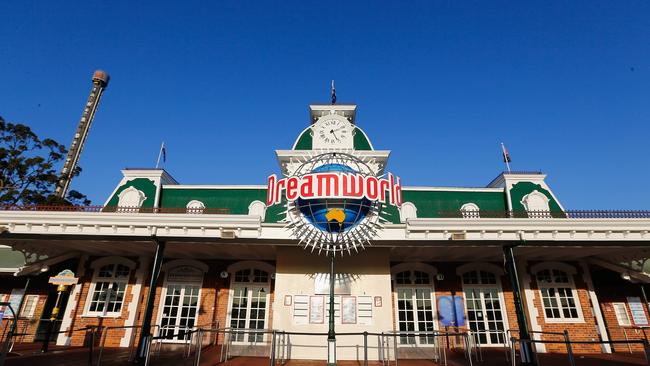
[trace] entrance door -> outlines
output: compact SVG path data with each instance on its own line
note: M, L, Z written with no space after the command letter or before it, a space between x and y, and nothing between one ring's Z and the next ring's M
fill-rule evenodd
M230 325L232 329L264 330L266 325L267 305L267 295L269 292L269 288L265 286L247 285L234 285L233 290ZM243 332L233 334L233 341L250 343L261 342L264 340L264 333L249 333Z
M467 314L467 320L470 330L476 333L474 335L476 341L483 345L503 345L506 336L503 333L505 326L504 312L502 309L502 303L500 297L500 287L497 282L495 274L484 271L472 271L464 274L463 278L466 308Z
M202 285L203 272L196 268L189 266L180 266L170 270L167 275L163 301L161 305L162 309L160 319L160 327L159 334L167 342L180 342L188 340L191 336L186 333L194 328L196 324L198 316L200 290Z
M166 339L172 341L183 341L191 338L186 332L192 330L195 325L197 315L200 286L196 285L182 284L167 284L166 293L161 321L161 326L160 335Z

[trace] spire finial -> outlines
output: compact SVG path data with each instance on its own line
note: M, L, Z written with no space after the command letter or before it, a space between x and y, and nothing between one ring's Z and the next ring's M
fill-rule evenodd
M336 94L335 89L334 80L332 80L331 87L331 104L336 104Z

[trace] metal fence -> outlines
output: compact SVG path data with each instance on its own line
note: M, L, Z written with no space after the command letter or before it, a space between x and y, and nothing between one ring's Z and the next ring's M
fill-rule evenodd
M583 210L549 211L503 210L440 210L435 212L434 217L445 218L466 218L470 219L489 218L524 218L547 219L555 218L576 219L650 219L650 210ZM61 212L130 213L177 214L231 214L230 208L191 208L155 207L99 206L45 205L0 205L0 211L57 211Z

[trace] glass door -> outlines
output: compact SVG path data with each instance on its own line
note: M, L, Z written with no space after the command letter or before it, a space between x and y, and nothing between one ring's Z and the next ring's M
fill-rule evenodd
M397 297L398 313L398 327L400 332L432 332L435 330L434 325L434 317L432 291L430 287L398 287L396 290ZM399 336L399 343L403 345L412 344L434 344L434 337L431 335L421 334L410 334L406 333Z
M169 341L184 341L190 338L190 335L184 334L194 328L198 312L198 306L200 286L195 284L174 284L172 283L167 285L166 290L161 321L160 335L165 339Z
M233 294L231 308L231 314L230 327L234 329L259 330L265 329L268 306L268 301L267 296L269 292L268 288L264 286L246 286L238 285L233 288ZM233 334L233 341L238 342L245 342L249 343L262 342L264 339L264 333L252 333L245 331Z
M475 338L481 345L502 345L504 342L504 334L502 333L505 327L502 308L498 288L484 287L464 287L467 313L467 318L470 329L475 332Z

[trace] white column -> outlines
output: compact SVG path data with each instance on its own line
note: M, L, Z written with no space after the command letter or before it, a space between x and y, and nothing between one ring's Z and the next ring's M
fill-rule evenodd
M83 283L78 283L74 285L68 298L63 317L62 323L60 328L60 332L57 337L56 345L70 345L71 337L67 336L65 332L68 331L71 326L73 321L72 312L76 309L80 295L81 290L83 286ZM85 264L88 258L86 254L80 256L78 266L76 272L77 277L80 278L86 273L81 274L85 268Z
M532 279L528 271L528 266L526 261L518 261L517 265L521 281L521 288L522 286L524 300L526 304L531 330L535 331L531 334L531 338L535 340L541 340L541 334L535 332L540 332L542 329L537 320L539 313L534 303L535 297L535 291L531 289L531 283ZM546 353L545 345L542 343L534 343L536 352Z
M135 325L135 321L139 306L141 302L140 296L145 277L149 268L150 258L143 256L139 257L139 266L135 274L135 284L131 288L131 301L128 307L128 317L124 325L127 326L131 326ZM120 347L128 347L130 344L131 336L135 328L126 328L123 336L120 342Z
M599 303L595 290L591 276L588 264L584 261L579 261L583 272L583 279L587 286L587 290L590 298L591 306L596 322L598 333L600 334L601 340L605 341L609 340L604 320ZM611 353L611 345L608 343L602 343L601 346L602 351L606 353Z

